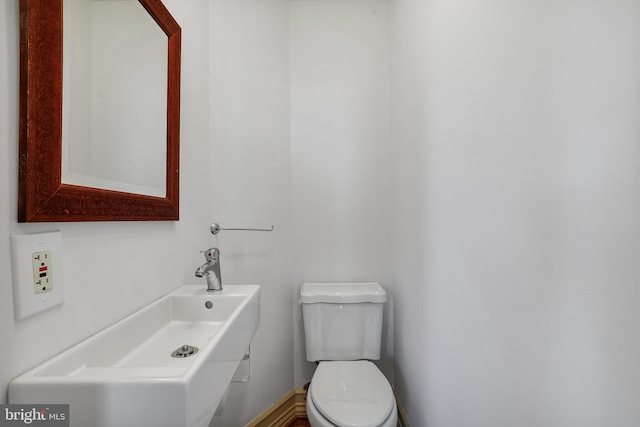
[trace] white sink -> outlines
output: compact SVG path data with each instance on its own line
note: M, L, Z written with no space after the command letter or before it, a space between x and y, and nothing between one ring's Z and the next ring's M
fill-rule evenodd
M207 293L205 284L184 286L156 301L13 380L9 387L9 403L38 404L70 404L69 415L71 427L138 427L142 426L167 427L207 427L252 339L259 323L260 311L260 285L226 285L221 293ZM200 351L188 357L175 358L170 355L184 345L197 347Z

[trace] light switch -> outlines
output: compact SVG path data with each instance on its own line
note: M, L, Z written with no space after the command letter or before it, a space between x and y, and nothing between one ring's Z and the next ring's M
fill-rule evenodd
M19 320L62 303L64 298L61 231L44 233L11 236L12 261L14 292L14 305L15 319Z

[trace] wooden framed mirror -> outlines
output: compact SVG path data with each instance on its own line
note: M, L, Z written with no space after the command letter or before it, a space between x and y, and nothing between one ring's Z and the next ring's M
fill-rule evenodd
M166 122L157 125L166 127L166 164L157 166L166 168L166 194L162 197L62 183L63 74L63 0L20 0L20 99L18 193L18 222L120 221L161 220L177 220L179 216L179 161L181 29L160 0L137 0L167 36L167 81Z

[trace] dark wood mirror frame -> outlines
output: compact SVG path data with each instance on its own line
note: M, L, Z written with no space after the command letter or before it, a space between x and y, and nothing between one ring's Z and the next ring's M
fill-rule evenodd
M120 221L157 220L177 220L179 216L179 160L181 29L160 0L138 0L168 37L166 197L156 197L66 184L62 183L62 54L63 39L62 0L20 0L20 95L18 197L18 222Z

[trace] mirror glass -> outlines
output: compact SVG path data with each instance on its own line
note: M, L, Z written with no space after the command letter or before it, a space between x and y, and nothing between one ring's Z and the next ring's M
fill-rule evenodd
M62 183L161 197L166 196L167 93L168 37L138 0L64 0L63 15L63 74Z

